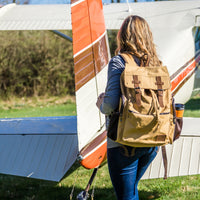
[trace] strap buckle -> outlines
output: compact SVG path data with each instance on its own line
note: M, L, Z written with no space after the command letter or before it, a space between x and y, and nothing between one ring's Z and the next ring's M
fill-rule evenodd
M141 92L141 88L139 87L135 87L134 90L135 90L135 94L140 94Z

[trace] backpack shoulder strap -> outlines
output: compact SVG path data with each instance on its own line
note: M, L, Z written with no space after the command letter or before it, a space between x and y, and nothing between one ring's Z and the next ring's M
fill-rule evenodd
M127 65L127 67L132 66L138 66L134 60L133 56L130 54L123 53L119 55L122 56L125 62L126 63L131 65Z
M139 107L141 106L141 96L140 83L141 83L138 79L138 75L133 75L133 80L132 82L134 85L135 92L136 96L135 94L136 98L136 102ZM139 67L135 61L134 60L133 56L131 54L127 54L123 53L124 54L120 54L123 58L125 61L127 65L125 66L125 70L123 71L130 69L134 66L135 68L135 66Z

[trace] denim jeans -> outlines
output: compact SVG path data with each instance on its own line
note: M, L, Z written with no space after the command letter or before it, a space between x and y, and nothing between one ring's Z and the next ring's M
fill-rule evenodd
M139 200L138 189L137 190L138 183L141 178L150 164L156 156L157 155L158 147L154 147L136 148L125 146L120 146L118 147L112 148L108 148L107 155L109 171L112 183L118 200Z

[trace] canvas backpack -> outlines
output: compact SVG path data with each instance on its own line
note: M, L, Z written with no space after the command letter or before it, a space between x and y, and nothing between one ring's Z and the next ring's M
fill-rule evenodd
M158 66L148 67L138 66L133 59L132 55L128 54L121 54L125 61L125 68L121 75L120 84L122 95L120 102L120 113L118 123L116 140L115 141L122 144L135 147L147 147L160 146L165 145L169 143L172 144L173 140L175 125L173 114L170 77L167 68L164 66Z

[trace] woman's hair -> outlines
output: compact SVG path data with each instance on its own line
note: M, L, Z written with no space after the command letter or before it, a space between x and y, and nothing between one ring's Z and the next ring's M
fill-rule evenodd
M133 55L139 58L141 62L141 65L145 66L147 65L151 66L155 65L159 66L163 63L158 59L155 46L153 42L153 38L152 33L147 22L141 17L134 15L127 17L124 21L118 33L117 38L117 43L118 47L115 52L116 54L121 53L128 53Z

